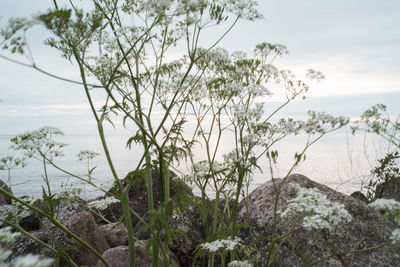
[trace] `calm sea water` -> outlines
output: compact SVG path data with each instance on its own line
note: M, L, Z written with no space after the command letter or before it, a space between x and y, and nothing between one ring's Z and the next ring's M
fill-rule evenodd
M326 136L309 149L306 160L293 172L301 173L316 181L327 185L344 193L350 193L361 188L361 182L369 176L369 172L377 163L377 159L383 156L387 150L384 144L380 144L377 139L361 135L353 136L344 130ZM69 171L76 174L85 175L86 169L85 163L76 161L76 154L82 150L93 150L103 154L92 162L92 166L97 166L94 172L95 182L99 184L112 181L112 177L105 159L99 139L95 133L96 126L90 114L76 116L68 115L63 116L49 112L39 116L34 114L18 116L12 113L4 113L0 118L0 157L16 153L9 149L11 134L17 134L27 130L33 130L45 125L56 126L69 133L58 140L70 144L65 150L65 156L57 160L57 164ZM304 120L307 110L322 110L335 116L342 115L352 118L356 118L368 108L377 103L385 103L393 116L400 114L400 107L397 102L400 97L400 92L368 94L344 96L317 97L291 103L279 116L300 119ZM131 170L135 169L142 151L138 146L131 150L126 148L127 132L120 132L117 124L117 131L110 130L107 141L118 173L121 179ZM42 164L38 161L30 160L25 168L12 170L13 191L18 195L41 194L43 168ZM283 140L275 149L279 150L278 164L274 168L274 177L281 177L285 175L293 163L295 153L301 150L306 140L303 135ZM75 179L49 167L49 175L52 186L57 189L63 186L80 186ZM250 187L250 191L271 178L265 156L259 163L265 172L255 171ZM231 137L223 136L220 156L230 151L233 146ZM265 108L266 113L270 112L282 103L268 102ZM100 194L89 187L85 188L87 197L92 197ZM199 159L204 159L204 153L201 149L195 152ZM179 165L178 171L188 173L187 166ZM7 175L6 171L0 171L0 178L5 180Z
M344 193L350 193L356 190L360 190L362 180L368 177L370 169L376 165L376 161L385 151L385 147L376 140L369 136L366 137L362 135L354 136L343 130L326 136L308 150L306 160L297 167L294 172L303 174L314 180ZM101 148L101 144L97 135L66 135L57 139L70 145L65 150L65 156L55 160L59 166L75 174L86 175L86 162L78 162L75 155L82 150L93 150L102 154L91 162L91 166L97 166L94 172L94 180L97 184L108 183L113 179ZM20 195L41 194L43 184L43 167L41 162L31 159L25 168L13 169L11 173L14 193ZM141 149L136 147L131 150L126 148L127 135L110 135L107 140L118 174L122 179L130 171L135 169L141 155ZM294 154L302 148L307 138L303 136L289 138L283 141L275 148L279 150L278 164L273 168L275 177L284 176L293 164ZM48 171L52 187L57 190L61 187L83 187L77 179L50 167ZM250 191L271 178L266 158L262 158L260 164L265 172L255 171L250 187ZM0 157L12 154L18 156L16 152L9 149L11 136L0 136ZM221 154L229 152L232 146L229 136L223 139ZM86 185L84 192L85 198L91 198L101 194ZM187 165L180 165L176 169L183 173L188 173ZM7 171L0 171L2 181L7 179ZM198 156L203 152L199 148ZM194 188L195 193L199 191Z

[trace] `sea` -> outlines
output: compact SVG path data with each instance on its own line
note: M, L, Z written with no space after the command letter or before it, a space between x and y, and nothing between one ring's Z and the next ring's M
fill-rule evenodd
M360 132L353 135L348 127L338 131L327 134L307 150L305 160L293 169L291 173L300 173L317 182L321 183L346 194L361 190L371 177L371 170L378 165L378 160L393 148L376 136ZM86 177L87 173L87 162L78 161L76 155L83 150L91 150L101 154L90 162L90 168L95 168L92 174L94 183L106 186L111 184L113 180L101 143L94 124L89 127L95 131L88 131L83 127L80 118L72 118L73 124L63 126L57 125L57 121L67 121L67 119L49 116L29 119L10 117L0 118L0 124L4 126L0 131L0 158L10 155L21 157L21 152L10 150L10 138L22 132L15 132L17 125L20 129L25 125L37 128L54 123L65 132L64 136L57 137L57 141L69 144L64 150L64 156L54 159L57 165L71 173L81 176ZM304 119L308 110L324 111L334 115L344 115L353 120L369 107L377 103L383 103L387 104L395 120L400 112L398 101L400 93L316 98L293 104L277 117L292 117L296 119ZM256 169L252 175L249 187L250 192L273 177L285 177L293 165L295 154L301 151L307 141L308 136L302 135L287 138L278 143L274 149L279 152L277 162L271 169L266 156L261 157L259 163L261 170ZM127 141L135 131L115 131L111 129L106 136L108 146L119 178L124 178L128 173L136 168L143 151L140 146L127 147ZM41 194L44 183L44 174L43 163L34 159L28 159L25 168L13 168L10 174L13 193L19 196ZM69 175L50 166L47 166L49 180L53 191L74 187L82 188L82 197L89 199L102 195L103 193ZM222 160L222 155L229 152L234 145L233 138L229 134L222 137L220 152L217 156L217 160ZM178 176L190 173L190 165L182 161L172 169ZM197 160L205 159L204 148L198 147L194 154ZM3 169L0 173L0 179L8 181L8 172ZM195 186L191 185L195 194L201 193ZM214 191L210 190L206 193L212 197ZM276 107L271 106L271 111Z
M370 176L371 169L377 165L377 160L384 155L387 148L379 139L369 135L359 134L354 136L345 129L325 136L307 150L305 160L295 167L292 173L299 173L341 192L348 194L361 189ZM109 166L105 157L99 137L95 135L64 135L56 140L68 144L64 151L64 156L56 158L55 162L58 166L67 171L85 178L87 174L87 161L78 161L76 155L82 150L91 150L99 153L99 156L90 161L90 168L95 168L92 174L94 183L108 187L113 180ZM44 170L42 161L28 158L26 167L12 169L10 173L13 193L19 196L41 194L44 184ZM114 165L120 178L125 177L128 172L134 170L139 162L143 150L136 146L129 149L126 145L129 135L109 135L107 140ZM294 136L282 141L275 149L279 152L277 163L272 165L273 175L276 178L285 176L293 165L295 153L301 151L307 140L307 136ZM104 193L88 185L83 185L81 181L51 166L47 166L49 181L54 192L61 189L80 187L82 191L82 197L89 199L99 196ZM251 178L252 180L249 186L249 193L272 177L267 157L262 156L259 163L262 170L255 170ZM11 136L1 135L0 140L1 157L12 154L16 157L23 156L9 148ZM183 161L172 170L179 175L188 174L191 166ZM222 152L228 152L233 143L225 138L221 148ZM0 173L2 181L8 181L8 172L3 169ZM195 195L201 192L192 184ZM203 151L199 149L195 154L200 155ZM213 193L210 189L208 193L212 198ZM222 153L216 158L222 160Z

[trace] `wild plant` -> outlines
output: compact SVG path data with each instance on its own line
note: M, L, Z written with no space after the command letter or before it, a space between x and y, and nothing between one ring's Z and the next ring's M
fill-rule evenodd
M352 127L353 134L357 131L365 131L363 132L374 134L378 136L384 141L387 151L384 157L378 160L379 165L371 170L371 174L368 178L364 187L366 191L367 198L370 202L380 197L379 186L381 184L390 184L400 177L399 165L400 131L400 122L399 117L393 118L387 111L387 107L382 104L376 104L364 112Z

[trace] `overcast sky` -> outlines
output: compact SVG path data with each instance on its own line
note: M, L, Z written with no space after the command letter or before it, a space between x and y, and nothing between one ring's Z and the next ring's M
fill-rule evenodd
M333 1L313 0L286 0L276 1L260 1L259 9L266 19L254 22L241 22L220 45L231 51L244 50L250 53L255 44L264 41L287 45L290 55L276 62L279 67L293 70L299 74L304 73L310 67L325 73L326 80L311 90L308 101L301 105L304 109L316 107L334 113L347 113L348 117L360 113L375 102L382 102L392 105L392 111L398 114L400 110L398 103L400 99L400 0L337 0ZM13 134L47 125L62 127L65 132L78 133L85 133L92 120L81 87L56 80L34 71L0 59L1 82L0 87L0 122L1 126L0 135ZM48 48L39 45L44 30L37 29L28 35L37 64L42 65L51 72L60 72L67 77L76 78L76 72L70 64L63 61L57 53ZM2 27L10 16L28 16L53 5L51 0L33 0L17 1L7 0L2 2L0 13ZM296 110L301 104L295 104Z

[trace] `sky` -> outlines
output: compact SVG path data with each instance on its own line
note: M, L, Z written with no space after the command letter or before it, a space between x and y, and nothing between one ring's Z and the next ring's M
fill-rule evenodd
M396 0L338 0L332 1L310 0L283 0L279 1L265 0L260 2L259 10L266 18L253 22L241 22L219 45L231 51L242 50L250 53L256 44L264 41L284 44L290 50L290 55L280 59L275 63L280 68L293 70L297 74L302 75L309 67L321 71L327 79L310 90L308 99L289 108L288 113L295 115L308 109L316 109L339 115L355 116L374 104L380 102L388 105L390 112L396 115L400 114L400 76L400 1ZM1 83L0 88L0 135L12 135L47 125L56 126L71 134L83 134L95 132L95 127L83 91L79 86L53 79L36 71L7 61L0 58ZM71 63L65 61L54 51L40 44L40 40L44 35L44 29L36 29L27 35L36 63L52 73L59 73L68 78L79 79L76 69ZM8 0L2 2L0 13L0 26L3 27L9 17L28 16L47 9L54 2L50 0L22 0L14 1ZM0 51L0 55L7 55L4 51Z

